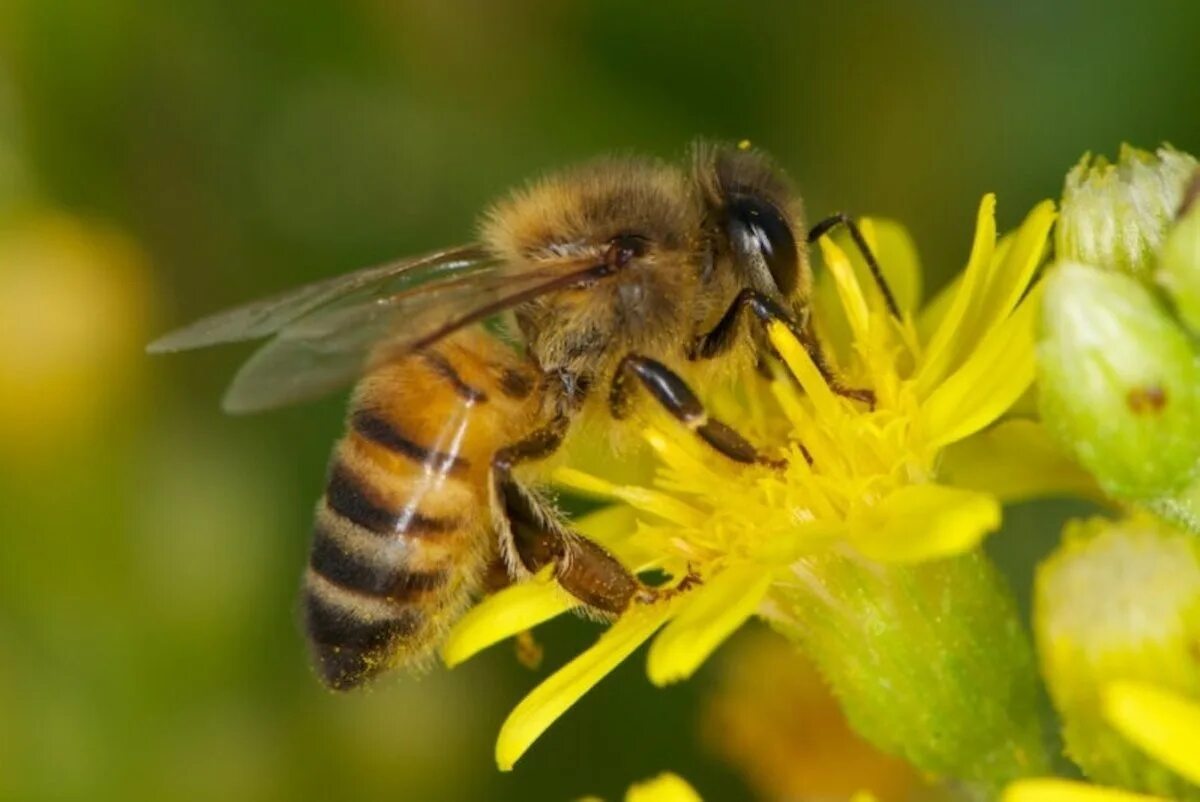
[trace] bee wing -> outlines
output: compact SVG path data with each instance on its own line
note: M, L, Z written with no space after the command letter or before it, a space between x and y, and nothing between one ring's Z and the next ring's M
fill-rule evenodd
M477 272L445 281L428 283L384 297L328 305L285 326L241 367L222 401L226 412L243 413L269 409L318 397L359 377L371 364L426 346L459 329L483 321L538 295L595 281L609 272L608 265L591 265L570 269L556 267L509 272Z
M439 284L456 281L472 275L493 273L501 265L477 245L467 245L363 269L289 290L277 295L211 315L157 339L146 348L152 354L194 349L218 344L257 339L275 334L303 318L331 305L354 304L374 298L386 298L398 292L425 284Z

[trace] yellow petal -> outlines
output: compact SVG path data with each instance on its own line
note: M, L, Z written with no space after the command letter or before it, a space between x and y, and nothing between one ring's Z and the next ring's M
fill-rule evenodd
M1128 681L1111 682L1104 690L1102 699L1104 716L1110 724L1129 740L1157 760L1192 782L1200 784L1200 703L1168 690L1151 684Z
M699 511L671 495L643 487L630 485L618 485L590 474L567 467L559 467L553 471L552 478L555 483L592 496L623 501L636 509L648 512L678 525L688 527L700 526L706 517Z
M727 567L701 586L688 592L679 615L654 640L648 655L647 671L651 682L660 686L688 678L708 657L715 649L751 616L770 587L771 573L760 565L749 563Z
M918 377L918 390L923 395L927 394L955 364L962 349L973 344L963 342L959 337L959 330L976 296L985 286L994 251L996 235L995 218L995 195L989 194L984 196L978 212L976 229L970 257L956 293L925 351L925 356Z
M585 515L573 521L571 527L574 531L600 543L607 544L625 539L633 532L636 525L636 516L633 509L625 505L615 504Z
M441 654L444 663L449 667L458 665L493 644L529 629L577 606L578 602L551 578L552 567L547 567L535 577L508 587L485 599L471 609L456 623L442 645Z
M865 342L868 336L869 320L869 308L852 266L846 254L830 239L821 239L820 244L825 266L834 279L840 301L850 326L853 339L859 342Z
M954 555L971 549L988 533L998 528L1001 518L1000 504L991 495L937 484L905 485L875 505L860 512L851 519L849 537L853 546L866 556L884 562L908 563Z
M1007 786L1001 797L1001 802L1170 802L1162 798L1112 789L1075 781L1055 779L1028 779L1014 782Z
M1036 303L1029 302L1024 304L1008 319L992 329L964 363L933 390L922 406L921 420L928 441L932 447L940 447L966 437L991 424L1016 402L1034 380L1035 358L1033 326Z
M784 325L774 321L768 328L768 336L788 368L795 377L810 400L819 417L833 418L841 414L838 400L832 392L806 350Z
M1000 422L993 427L950 445L943 453L938 473L940 481L958 487L990 493L1005 503L1054 496L1081 496L1103 503L1105 497L1089 474L1065 455L1044 427L1033 420L1013 419Z
M636 784L629 789L625 797L625 802L702 802L701 797L685 780L672 773L665 772L650 780Z
M851 356L853 344L850 327L840 300L836 282L829 271L821 269L816 277L811 310L816 334L823 346L828 357L836 364L842 364Z
M886 281L902 313L915 311L919 306L922 289L922 275L916 248L911 236L905 227L894 220L865 217L859 220L859 227L874 254ZM882 304L882 297L875 287L875 280L848 232L843 229L833 239L849 257L859 284L873 301Z
M501 771L508 771L540 735L564 712L651 636L672 614L676 608L672 602L647 606L637 606L626 613L604 633L596 643L543 682L521 701L502 725L496 744L496 761Z
M1028 215L1006 245L1003 258L991 273L986 288L979 298L982 302L972 313L971 318L977 332L981 332L1003 319L1014 309L1028 288L1036 269L1042 261L1047 245L1050 230L1056 217L1055 206L1052 201L1046 200L1036 206Z
M915 312L921 301L923 285L923 276L915 244L907 229L896 221L885 219L864 218L861 222L863 233L871 244L885 278L902 312ZM863 281L874 280L863 277Z

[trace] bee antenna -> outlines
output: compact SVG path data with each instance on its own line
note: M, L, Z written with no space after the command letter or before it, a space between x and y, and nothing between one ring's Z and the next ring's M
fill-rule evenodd
M819 222L809 230L806 241L811 245L838 225L846 226L854 243L862 255L884 299L890 313L898 320L902 318L898 305L876 258L865 238L854 220L845 213L840 212Z

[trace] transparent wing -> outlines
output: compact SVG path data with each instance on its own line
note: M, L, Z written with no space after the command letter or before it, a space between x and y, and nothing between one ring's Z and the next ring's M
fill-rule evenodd
M441 281L429 282L382 297L371 297L330 304L302 316L285 326L246 362L235 377L222 403L227 412L240 413L264 410L318 397L357 378L370 364L423 347L463 327L483 321L537 295L593 282L609 272L608 265L583 265L573 269L560 266L514 272L480 270Z
M468 245L368 268L292 289L281 294L209 316L164 336L150 344L147 349L152 354L200 348L218 344L256 339L276 334L289 325L330 306L355 305L377 298L385 298L421 285L459 282L471 276L494 274L501 264L493 259L478 245Z

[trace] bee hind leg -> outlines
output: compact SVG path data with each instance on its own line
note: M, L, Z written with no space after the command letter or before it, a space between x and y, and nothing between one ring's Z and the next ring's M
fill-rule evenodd
M733 428L710 416L700 400L681 377L665 365L651 358L635 354L627 354L619 363L611 385L609 403L611 414L618 419L625 419L630 414L634 381L639 382L661 406L715 450L732 460L745 464L762 464L781 468L785 463L764 456L755 447Z
M517 464L542 458L555 451L565 435L567 421L560 419L513 445L500 450L493 459L491 484L493 519L510 572L518 575L535 573L547 565L554 565L555 580L566 590L594 611L604 615L620 615L634 600L650 602L658 597L657 592L644 584L603 547L569 529L553 507L521 484L511 473Z
M771 322L779 322L786 326L811 357L816 367L834 393L874 406L876 394L870 389L846 387L840 380L828 362L815 335L807 321L801 324L775 301L757 290L745 287L736 297L734 301L712 330L696 338L690 346L688 355L691 360L702 360L714 358L726 352L734 345L742 317L748 313L764 327Z

